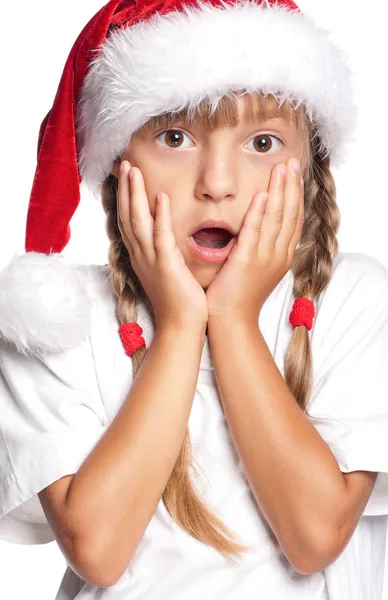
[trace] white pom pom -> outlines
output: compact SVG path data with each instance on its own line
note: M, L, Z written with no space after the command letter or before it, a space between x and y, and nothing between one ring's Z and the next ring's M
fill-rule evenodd
M83 280L81 266L67 264L59 253L49 255L35 252L29 252L23 255L15 255L10 262L0 273L0 335L14 343L22 354L47 352L56 353L74 347L88 334L90 327L92 300Z

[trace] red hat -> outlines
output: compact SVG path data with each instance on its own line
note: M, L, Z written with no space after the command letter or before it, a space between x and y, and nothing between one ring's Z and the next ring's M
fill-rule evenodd
M129 144L132 134L153 116L166 112L177 112L188 106L194 109L206 96L216 105L222 96L243 88L249 92L260 91L276 95L279 99L305 105L311 122L318 128L321 147L338 164L351 137L355 122L356 110L351 98L350 71L342 52L329 41L327 32L319 28L290 0L111 0L92 18L79 35L68 57L52 108L41 125L38 146L38 161L28 209L25 247L27 255L16 256L0 275L0 334L16 343L20 351L41 350L57 351L77 343L88 332L90 304L77 269L64 263L61 253L70 239L70 221L80 201L81 180L97 195L116 158ZM62 297L58 292L61 282L67 282ZM47 285L48 276L54 293L49 295Z

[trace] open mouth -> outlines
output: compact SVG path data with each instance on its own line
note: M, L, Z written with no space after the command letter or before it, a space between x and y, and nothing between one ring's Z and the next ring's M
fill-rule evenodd
M191 235L193 239L197 245L206 248L225 248L233 237L231 233L225 229L221 228L204 228Z

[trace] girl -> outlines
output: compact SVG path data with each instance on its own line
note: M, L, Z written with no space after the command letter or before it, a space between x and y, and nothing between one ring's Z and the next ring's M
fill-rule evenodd
M339 215L330 164L342 156L354 122L348 69L341 54L292 1L111 1L92 18L72 47L54 103L41 128L37 169L27 217L26 255L15 256L0 276L0 381L1 435L0 538L15 543L45 543L56 540L69 564L55 599L219 599L378 600L382 593L388 502L388 273L381 263L367 255L338 252ZM110 242L108 265L67 265L60 254L70 238L69 222L78 204L80 178L101 196Z

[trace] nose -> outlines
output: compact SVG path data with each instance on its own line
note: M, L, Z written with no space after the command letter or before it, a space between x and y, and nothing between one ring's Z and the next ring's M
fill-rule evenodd
M225 199L234 199L237 193L236 166L236 160L233 160L231 156L228 156L224 153L215 152L211 153L207 153L200 165L195 190L195 194L198 199L206 200L210 200L218 202Z

